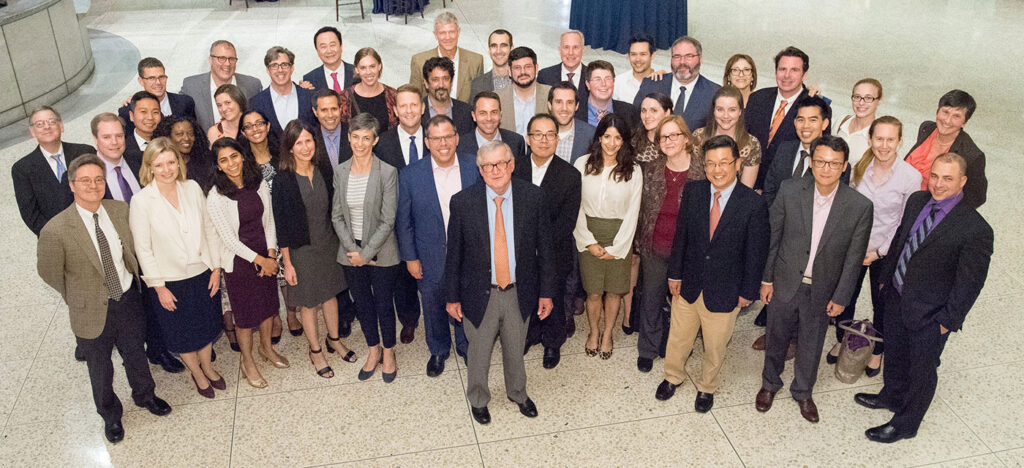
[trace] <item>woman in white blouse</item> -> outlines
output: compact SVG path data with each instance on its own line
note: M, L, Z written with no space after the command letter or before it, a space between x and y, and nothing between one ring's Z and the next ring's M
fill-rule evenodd
M138 180L144 187L131 199L130 224L143 277L154 299L155 313L169 351L178 353L190 372L198 392L205 397L213 399L214 389L225 390L227 384L211 363L212 345L220 333L220 302L219 291L221 242L210 222L202 190L196 182L186 179L185 163L169 138L161 137L151 141L145 150Z
M876 330L882 331L884 311L877 286L882 279L879 259L889 254L888 249L902 218L905 205L910 195L920 189L921 175L914 167L898 156L902 135L902 123L894 117L884 116L872 122L868 130L871 146L864 156L854 167L851 185L859 192L872 201L874 208L873 223L867 250L851 303L836 320L840 321L855 318L855 308L865 274L870 271L870 289L873 308L873 323ZM866 373L870 378L878 374L881 363L884 343L880 342L875 345L872 358L867 367ZM836 363L840 345L837 343L826 357L828 364ZM842 343L843 331L836 327L837 342Z
M580 255L581 278L587 295L587 315L590 329L585 347L587 356L595 356L600 352L602 359L610 359L613 346L612 332L616 321L621 296L629 292L632 245L637 225L641 201L642 177L640 168L634 161L634 151L630 143L632 137L629 122L615 114L608 114L599 122L588 154L577 161L574 166L583 174L582 183L581 206L574 234Z
M851 165L855 165L859 162L871 145L869 141L869 128L875 120L877 110L881 102L883 92L881 83L877 80L872 78L863 78L854 85L851 97L851 104L854 113L839 120L834 134L843 138L849 146L849 161Z

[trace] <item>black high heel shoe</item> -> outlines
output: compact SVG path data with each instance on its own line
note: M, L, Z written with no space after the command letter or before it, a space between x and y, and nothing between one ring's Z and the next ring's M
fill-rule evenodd
M329 342L340 342L341 338L339 337L333 337L327 336L325 344L327 348L328 353L335 353L336 351L330 344ZM357 357L354 351L349 350L342 358L345 362L352 363L357 362Z
M316 369L316 366L313 360L313 354L318 354L323 352L323 349L313 350L311 347L309 350L309 358L315 369L317 374L318 375L324 378L333 378L333 369L329 365L324 367L325 368Z
M228 339L230 347L230 349L236 352L240 352L240 347L237 341L236 329L233 327L229 329L224 327L224 332Z

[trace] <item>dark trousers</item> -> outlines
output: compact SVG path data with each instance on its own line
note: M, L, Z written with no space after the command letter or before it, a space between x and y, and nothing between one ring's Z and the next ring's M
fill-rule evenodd
M94 401L98 412L105 422L113 422L120 421L123 411L120 401L114 392L112 383L114 372L111 354L115 346L122 358L126 376L131 387L133 401L139 405L149 402L154 396L155 383L152 378L144 346L146 331L146 317L141 301L141 296L134 286L129 288L118 301L110 300L108 304L106 322L100 335L92 339L76 337L77 343L86 359Z
M411 327L416 328L420 315L420 301L418 293L416 280L409 273L405 262L400 262L396 276L394 292L394 305L397 315L399 321L403 327Z
M571 308L567 313L566 301L560 299L564 296L565 278L568 272L559 272L554 280L557 289L554 295L552 312L542 321L535 313L528 317L527 348L535 344L542 343L545 348L560 348L566 340L566 314L572 315Z
M794 378L789 390L795 400L804 400L811 397L813 387L816 381L819 363L828 326L829 318L824 307L811 306L811 285L801 284L793 298L786 303L777 298L771 301L771 310L767 316L765 361L762 375L763 387L774 393L783 387L780 376L785 366L787 350L792 337L796 335L797 343L794 367Z
M669 317L663 312L668 292L667 275L667 257L655 254L641 257L641 274L643 294L643 299L640 307L634 308L631 318L631 325L638 330L638 340L637 344L639 357L653 360L659 356L664 356L668 329L667 322Z
M917 432L934 396L937 383L937 368L949 334L942 335L938 323L931 323L917 330L908 329L899 313L900 296L891 285L886 285L881 294L886 307L885 325L887 346L883 388L880 393L880 400L895 413L890 423L901 432Z
M145 350L148 357L154 359L168 351L163 340L163 333L157 317L157 307L162 307L157 299L156 301L150 294L145 294L140 298L145 315ZM143 290L149 290L148 286L143 282L141 283Z
M395 281L401 265L383 267L371 265L357 266L343 266L359 319L362 330L368 347L372 347L382 343L384 348L391 348L395 346L396 338L396 320L393 304Z
M444 293L440 284L426 279L418 280L419 291L422 297L426 341L431 355L447 359L452 345L452 329L454 329L456 353L461 356L466 356L468 343L462 322L457 321L448 314L445 307Z
M351 324L356 317L356 309L350 293L350 289L345 289L336 295L338 312L339 323L346 323Z
M857 300L861 292L865 276L870 272L869 281L869 288L873 309L873 315L872 322L876 330L881 334L884 329L884 305L879 293L877 286L880 281L881 269L881 262L877 260L868 266L862 266L850 304L844 310L836 319L835 334L837 341L841 343L846 332L837 326L841 321L850 320L855 317L855 311ZM873 354L880 355L884 352L884 342L875 342Z

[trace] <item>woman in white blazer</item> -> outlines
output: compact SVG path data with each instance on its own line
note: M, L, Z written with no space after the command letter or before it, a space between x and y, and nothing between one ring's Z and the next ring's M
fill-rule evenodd
M240 367L243 375L251 386L261 389L267 385L253 359L253 329L258 328L260 337L259 354L264 360L279 368L289 368L289 362L274 349L272 341L273 318L279 316L280 307L277 284L277 240L269 186L262 177L262 172L253 158L243 156L242 147L233 139L225 138L214 142L212 149L217 167L214 177L214 186L210 191L207 201L210 216L223 245L221 256L232 314L242 357Z
M153 299L156 317L169 351L178 353L190 371L198 392L205 397L213 398L215 389L226 390L224 378L215 370L211 361L212 344L220 333L220 309L219 286L221 244L208 216L203 191L195 181L187 180L184 161L169 139L162 136L150 142L145 150L138 180L145 187L132 198L130 213L130 225L143 278Z

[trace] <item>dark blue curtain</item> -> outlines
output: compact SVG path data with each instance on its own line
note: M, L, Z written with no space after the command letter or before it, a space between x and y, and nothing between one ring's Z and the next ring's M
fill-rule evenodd
M584 33L586 44L592 47L613 50L623 54L628 53L628 40L636 32L646 32L654 36L656 49L667 49L675 39L687 34L686 9L686 0L572 0L570 12L570 28L578 30Z

